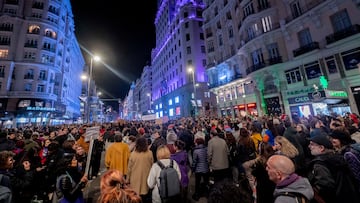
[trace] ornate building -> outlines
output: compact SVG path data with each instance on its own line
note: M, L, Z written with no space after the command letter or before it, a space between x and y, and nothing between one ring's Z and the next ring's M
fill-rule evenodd
M32 1L24 0L0 0L0 8L0 112L3 126L10 127L21 126L30 124L35 125L60 124L67 121L72 122L80 116L80 104L79 95L81 95L81 80L79 79L84 67L85 63L76 38L74 34L74 23L70 0L36 0Z
M207 0L203 16L207 66L207 70L211 91L217 95L218 115L236 117L240 115L251 114L296 114L300 116L335 113L342 114L350 111L359 114L360 104L360 80L359 73L360 51L360 5L359 0L243 0Z

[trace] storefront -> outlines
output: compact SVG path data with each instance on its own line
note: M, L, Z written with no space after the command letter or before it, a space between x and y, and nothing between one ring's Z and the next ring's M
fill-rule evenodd
M311 93L308 94L309 99L313 102L312 106L314 111L314 115L323 114L329 115L331 114L344 115L348 112L352 112L351 111L348 99L348 95L345 91L337 90L323 90L319 91L315 91Z
M353 86L355 87L351 87L351 91L354 97L355 102L358 112L360 112L360 86Z
M296 97L288 98L288 101L290 109L291 115L296 115L299 117L304 117L308 118L310 115L314 115L313 107L309 97L310 96L304 95Z
M243 117L247 115L251 115L258 116L257 107L256 103L248 103L246 104L242 104L234 106L234 113L236 117L240 117L239 116Z

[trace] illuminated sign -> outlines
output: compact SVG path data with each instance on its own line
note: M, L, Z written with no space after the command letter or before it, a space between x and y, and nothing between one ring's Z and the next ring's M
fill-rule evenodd
M326 90L326 97L334 97L347 98L348 96L346 92L344 91L340 91Z
M32 107L30 106L26 108L26 110L37 111L55 111L55 108L43 107Z
M290 98L288 100L289 104L305 103L310 102L310 98L307 96L300 96L302 97L298 97Z

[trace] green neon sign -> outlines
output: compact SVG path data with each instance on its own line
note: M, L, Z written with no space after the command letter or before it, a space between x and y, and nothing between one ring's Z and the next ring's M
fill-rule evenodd
M336 97L347 98L348 96L347 92L343 91L333 91L330 90L326 91L326 92L329 97Z
M328 82L326 78L324 77L326 76L320 76L320 85L325 89L327 89L328 85Z

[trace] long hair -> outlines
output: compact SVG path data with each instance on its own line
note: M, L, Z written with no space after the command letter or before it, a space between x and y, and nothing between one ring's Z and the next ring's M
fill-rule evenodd
M278 136L275 138L275 142L279 143L281 146L281 150L280 148L281 154L282 154L290 158L294 158L295 156L299 155L299 151L298 150L286 137L282 136Z
M123 176L120 171L113 169L111 169L106 172L101 178L100 187L101 193L99 198L97 202L100 203L140 203L141 201L141 197L133 190L127 185L125 184L125 180Z

